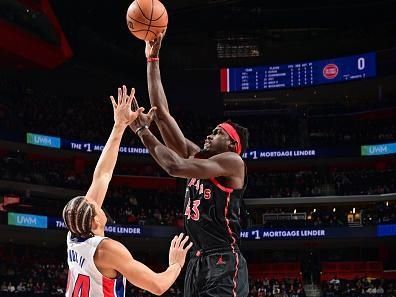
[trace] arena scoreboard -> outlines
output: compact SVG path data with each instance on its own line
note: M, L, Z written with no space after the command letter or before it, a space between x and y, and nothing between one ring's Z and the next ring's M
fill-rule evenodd
M376 54L374 52L357 55L325 60L321 60L298 63L267 66L262 66L238 68L224 68L220 70L221 74L221 92L226 93L252 91L261 91L291 88L297 88L362 79L368 78L376 76Z

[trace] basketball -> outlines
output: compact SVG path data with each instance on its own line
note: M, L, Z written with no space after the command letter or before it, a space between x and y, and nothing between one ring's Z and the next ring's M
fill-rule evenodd
M164 32L167 27L168 21L168 16L167 11L163 4L158 0L134 0L128 8L126 18L128 27L131 33L136 37L143 40L149 41L155 39L159 33Z

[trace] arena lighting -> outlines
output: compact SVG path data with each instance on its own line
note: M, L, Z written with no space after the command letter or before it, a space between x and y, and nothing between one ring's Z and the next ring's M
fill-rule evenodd
M297 210L295 208L294 210L294 214L296 214Z
M315 213L316 212L316 208L314 208L313 212Z
M356 211L355 210L355 206L353 209L353 213L354 215Z
M388 207L389 206L389 202L387 200L386 202L386 206Z
M336 208L333 208L333 212L336 212Z

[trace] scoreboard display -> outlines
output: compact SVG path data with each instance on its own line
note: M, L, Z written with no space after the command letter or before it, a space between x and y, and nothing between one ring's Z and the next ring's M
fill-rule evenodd
M311 61L299 63L241 68L225 68L221 69L221 92L225 93L251 91L260 91L291 88L297 88L362 79L368 78L376 76L376 54L373 52L364 54L325 60Z

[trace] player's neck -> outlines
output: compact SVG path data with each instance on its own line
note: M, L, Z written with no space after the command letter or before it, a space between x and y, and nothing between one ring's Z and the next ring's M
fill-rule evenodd
M92 232L95 236L99 236L104 237L104 228L97 228L99 229L92 230Z
M212 154L214 153L209 151L203 150L201 150L201 151L197 153L194 157L200 159L207 159L215 155L216 154Z

